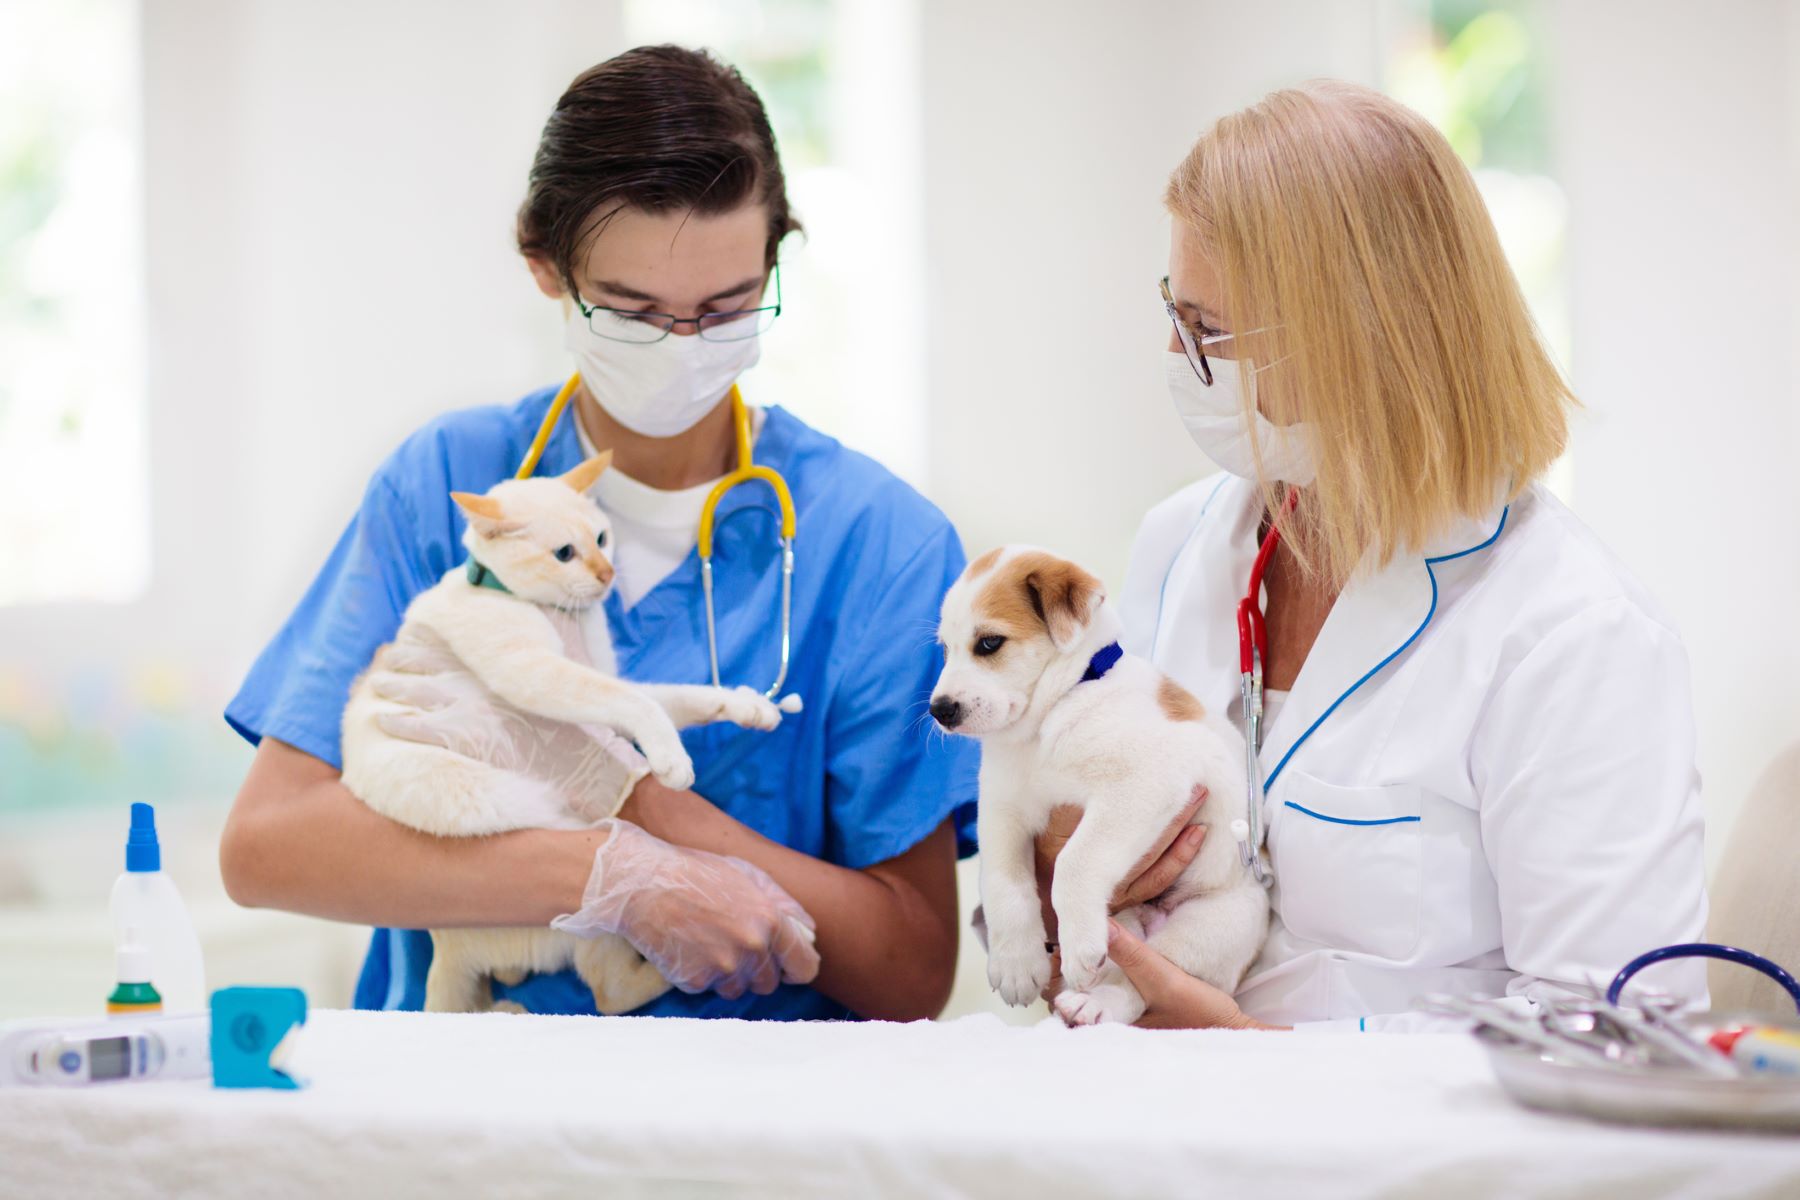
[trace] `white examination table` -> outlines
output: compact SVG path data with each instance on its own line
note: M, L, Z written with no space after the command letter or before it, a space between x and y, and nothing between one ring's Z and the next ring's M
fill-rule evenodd
M210 1196L689 1195L754 1196L973 1195L1017 1197L1196 1195L1626 1196L1800 1195L1800 1138L1615 1129L1518 1110L1500 1094L1475 1043L1461 1036L1233 1034L1009 1027L988 1016L941 1024L788 1025L664 1020L314 1012L301 1057L314 1082L303 1092L223 1091L186 1083L0 1092L0 1196Z

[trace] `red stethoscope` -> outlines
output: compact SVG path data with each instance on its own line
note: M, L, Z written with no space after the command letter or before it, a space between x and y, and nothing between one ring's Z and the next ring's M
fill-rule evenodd
M1277 519L1272 519L1252 565L1245 596L1237 604L1237 621L1240 657L1240 687L1246 759L1247 794L1246 817L1231 821L1231 830L1239 848L1240 858L1261 885L1268 886L1274 878L1260 851L1263 844L1262 809L1264 795L1263 776L1259 758L1263 729L1263 664L1267 656L1267 634L1261 599L1265 570L1281 537ZM1298 502L1299 492L1290 488L1285 501L1283 515L1292 514Z

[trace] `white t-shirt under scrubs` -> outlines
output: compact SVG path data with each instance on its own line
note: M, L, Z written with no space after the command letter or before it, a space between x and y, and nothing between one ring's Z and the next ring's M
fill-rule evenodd
M614 468L601 474L591 493L613 523L614 541L610 555L615 571L615 588L628 609L677 569L697 543L698 526L706 498L718 480L683 489L670 491L649 487ZM599 452L578 417L575 422L584 458L591 458ZM760 431L762 412L751 408L753 434Z

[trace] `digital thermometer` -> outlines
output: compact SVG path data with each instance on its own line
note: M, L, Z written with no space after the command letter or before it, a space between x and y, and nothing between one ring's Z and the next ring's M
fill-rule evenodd
M202 1014L117 1020L101 1023L16 1022L0 1026L0 1085L75 1086L128 1081L210 1079L209 1018Z

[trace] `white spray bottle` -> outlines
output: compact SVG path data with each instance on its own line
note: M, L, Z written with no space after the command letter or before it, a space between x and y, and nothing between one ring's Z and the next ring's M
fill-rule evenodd
M111 894L111 913L118 945L126 944L128 930L133 931L134 939L148 946L151 966L151 981L167 1013L204 1012L207 1003L201 947L187 910L174 884L163 871L152 806L135 802L131 807L131 825L126 847L126 870L116 881Z

